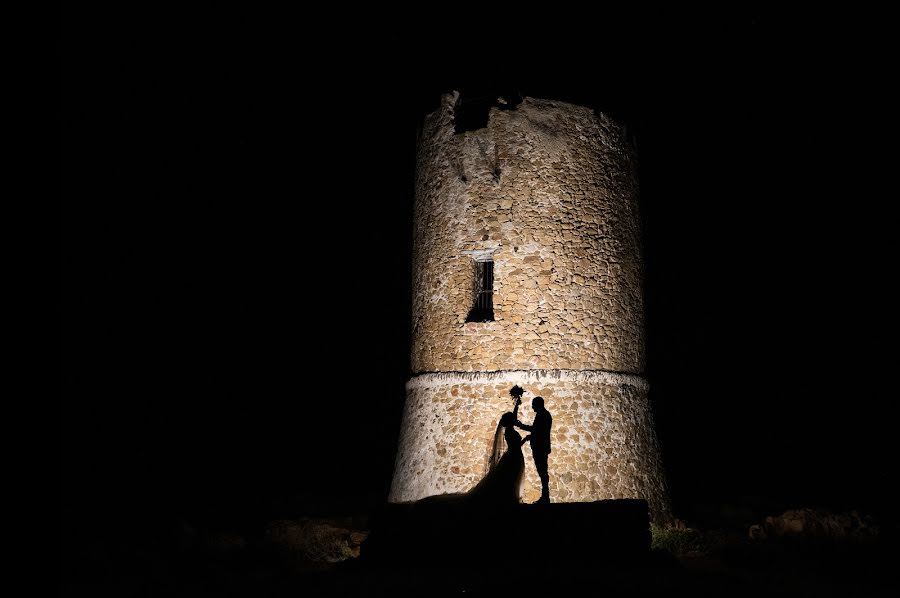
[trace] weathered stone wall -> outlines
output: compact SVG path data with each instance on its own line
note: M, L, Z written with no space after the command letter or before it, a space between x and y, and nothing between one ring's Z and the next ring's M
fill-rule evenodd
M553 417L549 465L551 498L556 502L574 502L624 498L647 498L654 520L666 520L670 514L645 381L637 376L600 372L558 371L514 371L485 373L427 374L413 378L408 385L408 394L390 500L394 502L412 501L431 495L469 491L482 477L499 416L513 407L508 391L516 383L527 390L519 413L521 422L531 422L534 416L529 399L541 395ZM525 444L526 469L520 496L526 503L539 499L541 486L530 453L530 444Z
M639 373L644 367L642 282L639 217L633 155L620 126L589 109L564 103L526 98L515 110L492 110L487 128L456 135L453 126L453 97L445 95L445 105L426 119L419 148L414 240L414 279L412 368L414 372L525 369L592 369ZM493 249L495 322L464 323L473 302L474 266L468 251Z

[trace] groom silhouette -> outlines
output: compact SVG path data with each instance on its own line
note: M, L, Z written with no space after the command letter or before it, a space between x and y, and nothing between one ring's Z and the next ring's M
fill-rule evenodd
M544 399L539 396L532 399L532 407L535 412L534 420L530 426L516 420L516 427L529 431L531 447L536 469L541 480L542 488L542 494L537 504L546 504L550 503L548 483L549 479L548 468L548 456L551 451L551 444L550 433L552 425L552 417L550 413L544 406Z

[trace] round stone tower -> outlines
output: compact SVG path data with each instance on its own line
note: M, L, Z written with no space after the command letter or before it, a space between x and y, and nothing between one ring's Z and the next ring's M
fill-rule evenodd
M621 126L590 108L527 97L516 107L501 104L491 109L486 128L456 133L454 117L459 94L443 95L441 108L426 117L419 142L414 223L412 368L389 501L400 502L471 489L482 477L498 418L514 406L508 392L516 384L527 390L519 414L524 423L534 419L529 399L541 395L553 417L549 488L552 502L577 502L622 498L645 498L654 521L668 521L671 512L643 373L644 352L641 244L635 155ZM529 503L540 497L540 486L527 443L522 500Z

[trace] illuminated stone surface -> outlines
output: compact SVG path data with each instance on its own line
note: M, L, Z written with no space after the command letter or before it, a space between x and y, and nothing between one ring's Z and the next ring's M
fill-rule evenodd
M414 229L412 370L417 375L410 381L390 501L409 501L436 494L469 490L481 477L497 420L512 406L507 392L514 383L527 389L520 419L531 422L530 398L541 394L554 418L549 490L553 501L577 502L616 498L646 498L655 520L667 519L669 507L644 379L639 376L644 367L642 276L635 156L619 124L587 108L559 102L527 98L514 110L492 109L487 128L457 134L454 130L454 96L446 95L439 110L426 117L419 146ZM494 262L494 322L466 323L475 288L473 257L491 249ZM527 502L538 498L541 488L526 445L526 476L521 497Z

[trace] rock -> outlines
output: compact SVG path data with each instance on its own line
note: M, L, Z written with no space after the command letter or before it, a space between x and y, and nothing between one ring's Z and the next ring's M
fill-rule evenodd
M749 532L749 538L756 541L761 540L767 539L767 535L765 531L762 526L758 524L750 525Z
M805 508L785 511L782 515L766 517L762 531L766 537L795 537L863 541L872 539L878 535L879 530L870 517L861 517L857 511L852 511L848 513L833 513L828 511Z
M288 562L334 563L358 556L358 546L365 537L356 536L355 543L351 530L340 527L327 520L303 518L298 520L280 520L272 522L267 526L266 537L271 546Z

